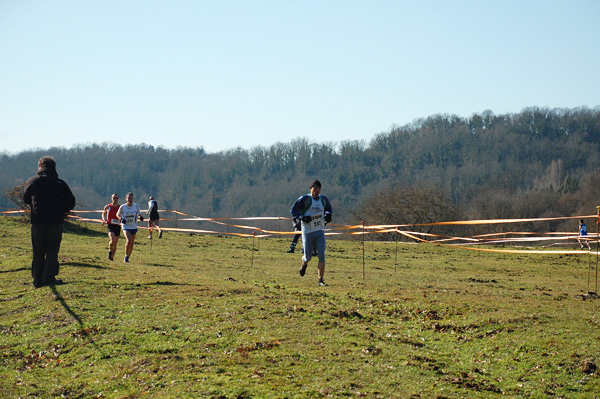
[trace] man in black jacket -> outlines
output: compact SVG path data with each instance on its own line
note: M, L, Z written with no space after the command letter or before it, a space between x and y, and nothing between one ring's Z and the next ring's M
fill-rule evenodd
M63 226L65 215L75 207L75 198L67 184L57 176L55 159L46 155L38 161L38 170L36 175L27 180L24 186L24 203L31 205L31 233L33 254L32 267L33 285L37 288L46 285L52 285L62 283L56 277L59 271L58 255L62 238Z

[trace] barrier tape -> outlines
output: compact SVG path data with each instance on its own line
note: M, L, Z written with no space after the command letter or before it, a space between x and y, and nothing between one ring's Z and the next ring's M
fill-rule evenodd
M413 232L402 231L398 230L398 233L403 235L416 241L428 243L433 243L437 245L476 251L484 252L503 253L526 254L597 254L597 252L587 251L561 250L562 251L542 250L517 250L497 249L479 248L475 248L459 245L455 245L445 244L437 242L433 242L421 239L415 235L411 234Z
M471 237L462 237L446 236L405 230L400 228L424 226L497 224L520 223L575 219L597 219L597 215L542 218L500 219L454 221L413 224L379 225L340 225L330 224L329 228L324 231L326 235L331 236L347 234L356 235L396 233L418 242L441 245L451 247L487 252L551 254L572 254L593 253L589 251L583 251L563 250L559 251L543 250L517 250L476 248L465 246L465 242L473 245L502 244L551 241L570 241L574 240L593 241L598 239L598 234L591 233L583 237L575 233L561 232L551 232L544 236L540 236L532 232L507 232L484 234ZM298 234L298 231L273 231L254 226L226 223L233 220L254 221L265 220L269 221L292 220L288 217L251 217L209 218L193 216L177 210L161 210L162 214L167 212L185 216L177 221L191 221L210 222L223 226L245 230L252 230L253 233L226 232L201 229L161 227L162 231L203 234L229 235L243 237L265 238L275 236L286 236ZM83 222L102 223L101 219L82 217L77 214L96 213L102 213L104 210L72 210L68 218ZM30 210L10 210L0 212L5 215L26 214ZM140 229L149 229L140 225ZM456 241L463 243L450 243Z

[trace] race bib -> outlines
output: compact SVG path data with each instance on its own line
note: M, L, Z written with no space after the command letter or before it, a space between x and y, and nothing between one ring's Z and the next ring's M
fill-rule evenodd
M317 216L313 216L311 221L310 223L313 230L321 228L322 224L322 215L315 215Z

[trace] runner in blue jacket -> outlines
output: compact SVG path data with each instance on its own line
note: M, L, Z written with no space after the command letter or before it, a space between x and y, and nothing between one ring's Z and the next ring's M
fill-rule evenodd
M318 275L319 279L318 284L321 286L326 286L324 281L326 240L324 230L327 223L331 222L332 218L332 207L327 197L320 195L321 191L321 184L319 180L314 180L310 186L310 194L303 195L295 201L290 210L292 217L301 220L303 251L302 264L299 271L300 275L304 277L308 263L311 259L314 247L318 254Z

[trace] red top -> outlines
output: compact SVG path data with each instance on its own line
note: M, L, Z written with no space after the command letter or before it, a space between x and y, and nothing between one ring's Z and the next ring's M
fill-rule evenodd
M117 217L117 212L120 206L119 205L115 206L111 204L108 205L109 209L108 211L107 220L108 224L119 225L119 221Z

